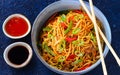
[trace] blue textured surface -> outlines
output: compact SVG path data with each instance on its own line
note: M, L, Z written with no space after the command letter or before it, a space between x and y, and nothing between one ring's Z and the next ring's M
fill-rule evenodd
M26 37L22 39L17 40L13 40L9 38L4 35L2 29L2 25L5 19L10 15L16 13L20 13L24 15L30 20L31 24L32 25L36 17L39 13L42 10L48 5L58 0L0 0L0 75L57 75L57 74L53 72L48 69L40 62L34 52L33 57L30 63L25 67L21 69L14 69L8 66L5 62L3 58L3 53L5 48L10 44L17 41L21 41L29 43L31 46L31 41L30 34ZM120 1L118 0L93 0L95 5L104 13L108 20L109 21L112 32L112 45L115 50L119 56L120 58ZM114 58L110 52L109 52L106 58L105 57L108 73L108 75L120 75L120 66L119 68ZM103 75L102 68L100 64L98 67L91 71L84 75Z

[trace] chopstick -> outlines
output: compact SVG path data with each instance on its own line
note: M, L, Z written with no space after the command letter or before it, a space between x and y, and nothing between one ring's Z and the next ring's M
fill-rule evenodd
M101 56L99 57L101 57L102 65L104 75L107 75L107 71L106 66L104 60L104 58L102 52L102 47L100 41L100 38L96 39L99 40L98 43L99 43L98 46L99 48L100 47L100 51L99 49L100 53ZM91 11L93 19L94 25L96 26L97 32L98 30L97 25L98 27L96 20L94 12L92 0L89 0L90 6L91 7ZM99 35L99 34L98 33L98 35ZM99 45L100 45L100 46L99 46Z
M91 1L93 0L89 0L91 11L92 15L90 19L92 20L94 27L96 35L98 45L100 56L100 57L102 64L103 71L104 75L107 75L107 72L105 63L104 58L102 54L102 47L100 41L100 39L97 26L96 20L93 8L92 2ZM81 4L87 13L90 18L90 14L82 0L79 0Z
M90 6L91 7L91 13L92 13L93 20L97 30L98 30L97 26L98 27L97 22L96 22L95 14L94 14L93 3L92 0L89 0ZM103 63L102 62L103 72L104 72L104 75L107 75L107 69L106 69L106 66L104 61L104 58L102 53L102 46L100 46L101 49L99 50L101 54L100 54L102 57L101 57L101 60ZM99 41L100 45L101 45L100 41ZM99 34L98 34L99 35ZM100 39L99 39L100 40ZM99 46L99 45L98 45Z
M120 60L115 51L109 43L105 36L99 27L98 28L99 32L106 44L110 50L117 62L120 68Z
M97 25L98 30L104 41L110 50L117 62L120 67L120 60L115 51L110 44L101 30ZM92 16L91 15L87 8L86 7L83 1L81 0L79 0L81 4L90 18L92 21L93 23L93 18L92 17L95 17L94 12L93 10L92 12ZM89 0L91 8L92 11L93 9L93 5L91 0Z
M120 67L120 60L115 51L112 47L103 33L99 27L97 26L99 32L104 41L110 50L118 64ZM84 8L90 19L92 20L92 17L85 5L82 0L80 0L81 2L81 4Z

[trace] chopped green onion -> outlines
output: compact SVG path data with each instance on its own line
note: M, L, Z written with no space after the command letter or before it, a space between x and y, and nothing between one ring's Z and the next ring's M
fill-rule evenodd
M95 34L94 36L92 32L90 32L90 36L94 43L95 41L96 43L96 41Z
M60 44L59 53L60 53L65 49L66 45L66 41L64 40L62 40Z
M78 34L76 33L80 32L80 28L77 28L73 30L72 33L73 34Z
M78 46L83 46L84 45L84 41L82 39L79 44L78 42Z
M66 17L65 14L62 14L61 17L61 19L63 22L66 21Z
M71 43L74 45L79 46L83 46L84 45L84 41L82 40L76 40Z
M46 27L42 29L44 30L42 31L46 31L48 32L53 28L47 27Z
M81 59L77 59L79 60L74 61L74 64L77 64L83 61Z
M81 53L76 56L78 56L82 57L83 55L83 53Z
M84 15L82 14L77 14L79 15L75 16L75 20L79 21L77 20L82 19L84 18Z
M53 35L49 33L48 36L48 38L51 38L52 36Z
M55 37L51 34L49 32L47 37L51 39L53 39Z
M46 43L42 43L42 49L46 49L44 50L53 56L55 56L55 55L51 48L47 46L47 44Z
M71 20L67 29L66 29L64 33L67 34L70 30L72 28L72 24L73 24Z
M78 44L78 40L76 40L72 42L73 45L77 45Z
M58 58L58 62L64 62L65 58L66 60L65 56L62 56Z
M85 54L79 51L80 50L75 50L75 55L76 55L80 57L81 57Z
M83 14L79 14L78 16L80 19L84 18L84 15Z

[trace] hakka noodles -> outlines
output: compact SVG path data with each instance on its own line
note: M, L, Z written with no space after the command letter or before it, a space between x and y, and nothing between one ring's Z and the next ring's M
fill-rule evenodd
M93 64L100 58L99 53L96 37L93 23L92 22L89 18L85 11L81 9L82 10L69 10L63 11L56 13L50 17L43 27L42 32L38 33L40 34L39 41L39 50L41 55L46 62L50 65L51 65L56 68L60 70L72 72L74 71L78 71L83 70L89 67ZM101 29L102 27L101 22L97 19L97 24L98 24ZM102 46L103 46L103 42L101 38L100 37Z

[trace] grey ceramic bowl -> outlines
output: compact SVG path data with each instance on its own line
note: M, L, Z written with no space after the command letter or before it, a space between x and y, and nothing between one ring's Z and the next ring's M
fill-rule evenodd
M46 21L50 16L56 12L63 11L61 10L75 9L79 9L81 5L79 2L80 1L74 0L67 0L69 1L65 0L67 1L58 1L51 4L46 7L46 8L41 11L35 20L33 26L31 35L32 39L32 45L35 52L40 61L48 68L53 71L60 74L65 74L69 75L82 74L86 73L90 71L100 64L100 59L94 64L88 68L82 71L74 72L67 72L60 70L56 69L50 65L46 62L45 61L41 56L42 55L40 55L38 50L39 50L36 44L38 41L39 34L42 28L42 27ZM102 22L104 29L106 37L110 43L111 41L111 32L109 24L106 18L103 14L98 8L94 7L95 11L95 14L100 21ZM109 50L105 44L104 53L104 57L106 56ZM86 1L85 3L90 10L89 5Z

